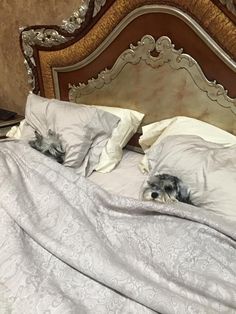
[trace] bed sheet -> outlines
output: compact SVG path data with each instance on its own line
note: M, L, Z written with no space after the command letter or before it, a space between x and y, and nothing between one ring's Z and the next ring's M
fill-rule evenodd
M129 197L132 197L139 200L140 191L143 184L147 176L140 171L138 166L142 159L143 155L134 151L124 150L123 157L121 161L117 167L112 171L108 173L93 172L89 179L90 180L109 192Z

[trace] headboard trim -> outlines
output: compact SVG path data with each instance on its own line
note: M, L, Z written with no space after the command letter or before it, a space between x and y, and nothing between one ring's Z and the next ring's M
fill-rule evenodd
M106 3L106 0L95 0L94 4L94 8L93 17L97 15L101 9Z
M230 12L236 16L236 4L234 4L233 0L219 0L222 4L226 6L229 11Z
M69 100L75 102L79 102L81 96L90 94L97 89L101 89L103 86L108 84L116 78L122 70L126 64L137 64L142 60L149 66L155 69L162 66L164 64L168 63L171 68L177 70L184 69L188 72L199 89L206 93L209 99L215 101L224 108L229 108L236 116L236 99L230 98L227 94L227 92L221 84L216 83L216 81L211 82L206 78L197 62L190 56L183 53L183 49L176 50L170 39L166 36L160 37L157 41L150 35L145 35L135 46L131 44L129 49L125 50L118 58L113 66L110 70L106 69L98 74L98 77L90 79L86 84L80 83L78 86L69 84ZM156 57L152 56L152 52L157 52L158 56Z
M83 29L86 25L85 21L89 21L91 17L97 15L101 8L107 1L101 0L82 0L79 8L73 12L71 16L67 19L62 21L62 25L58 26L56 25L46 26L19 27L19 30L21 35L20 36L21 49L22 49L24 57L24 63L26 67L28 76L28 82L31 86L33 92L39 92L38 81L38 74L36 70L35 51L35 47L40 47L49 48L59 46L68 42L74 39Z
M128 24L141 15L155 12L156 13L164 13L172 15L177 17L184 21L208 46L227 66L235 72L236 72L236 63L214 40L190 15L184 12L177 8L167 5L155 4L153 5L146 5L139 7L132 11L126 16L122 20L115 28L99 47L86 58L75 64L66 68L54 67L53 70L54 72L59 71L65 72L80 68L86 65L91 62L105 49L109 46L109 45L119 34Z
M72 13L69 19L64 20L62 26L57 26L53 25L49 26L34 26L21 28L21 44L25 60L25 63L29 77L29 82L34 92L38 93L40 88L39 83L41 79L41 74L36 71L36 63L38 65L37 57L40 50L49 50L50 46L60 49L68 46L69 44L79 40L82 33L82 29L86 33L92 25L94 25L99 19L100 10L106 12L110 7L119 9L124 7L125 0L83 0L80 7ZM207 4L202 4L202 6L211 6L213 19L205 22L200 13L201 6L197 5L198 0L192 1L190 5L184 1L174 0L167 0L165 4L163 0L152 0L149 5L156 3L156 5L164 6L172 8L175 12L179 11L183 16L185 15L203 30L208 37L204 40L204 36L199 35L212 49L212 42L216 54L236 72L236 67L232 56L234 56L234 47L233 42L234 34L231 30L232 28L231 21L225 16L220 16L218 7L214 3L209 0L205 0ZM127 8L133 9L145 6L145 0L133 0L132 5L127 2ZM222 33L221 28L225 32L231 32L232 41L226 41ZM215 40L209 41L212 36ZM227 0L227 6L231 2ZM219 29L218 24L221 23ZM224 52L223 57L221 52Z
M80 7L72 13L72 14L69 18L62 21L62 23L61 28L65 30L69 33L73 33L78 29L80 28L82 24L85 20L86 15L89 5L89 0L82 0L81 3Z
M52 47L66 42L70 40L72 38L70 37L63 37L65 36L59 34L59 32L54 29L38 28L39 29L34 29L26 30L22 32L22 40L23 52L25 56L24 64L25 64L27 70L28 78L28 82L31 86L32 90L34 90L36 86L36 76L33 70L36 66L35 61L33 54L34 54L34 49L32 48L36 45L38 45L42 47Z
M75 10L69 18L62 21L62 23L61 28L65 30L69 33L73 33L80 28L82 24L85 20L87 11L88 11L89 5L90 0L82 0L79 8ZM98 14L102 7L106 4L106 0L94 0L94 7L92 17L94 17Z

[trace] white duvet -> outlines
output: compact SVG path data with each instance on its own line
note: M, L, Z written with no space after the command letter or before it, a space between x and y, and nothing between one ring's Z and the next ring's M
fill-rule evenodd
M108 193L88 180L74 173L73 169L66 168L41 154L22 142L0 142L0 313L30 314L43 313L97 313L169 313L173 314L208 313L236 313L236 229L232 222L207 211L185 204L161 205L118 196Z

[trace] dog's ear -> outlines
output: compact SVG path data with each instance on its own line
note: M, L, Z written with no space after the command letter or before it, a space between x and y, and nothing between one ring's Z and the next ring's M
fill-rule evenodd
M177 189L178 187L178 185L179 187L182 182L178 177L174 176L172 178Z
M152 187L155 186L155 182L157 181L157 176L153 176L149 177L149 178L147 182L148 185Z
M36 140L40 141L41 142L43 138L43 137L39 132L35 130L34 134L35 133Z
M54 144L49 146L49 151L53 156L56 152L56 154L65 154L65 151L61 143L54 143Z
M148 180L148 181L145 182L150 186L152 186L152 182Z
M57 139L59 138L59 134L58 134L50 129L48 131L48 136L53 137Z
M48 131L48 136L54 136L55 134L50 128Z
M29 140L29 145L33 148L37 150L40 150L41 145L43 137L39 132L35 130L35 139L30 141Z
M48 131L48 135L49 137L53 137L55 140L59 140L60 135L59 134L55 132L50 129Z
M178 189L178 193L181 198L182 199L184 200L189 198L189 190L183 183L179 178L178 180L178 186L177 184Z

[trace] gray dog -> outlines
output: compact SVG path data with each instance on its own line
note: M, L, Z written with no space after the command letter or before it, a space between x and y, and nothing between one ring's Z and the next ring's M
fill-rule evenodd
M155 175L149 178L147 182L142 191L142 200L151 200L161 202L161 203L174 202L178 201L190 204L193 204L190 199L190 191L183 183L180 179L174 176L167 174L162 174L158 175Z
M29 141L30 146L35 149L47 156L56 160L57 162L62 164L64 162L65 152L62 146L61 140L59 139L59 135L49 129L47 137L43 137L41 134L36 131L35 132L35 140Z

